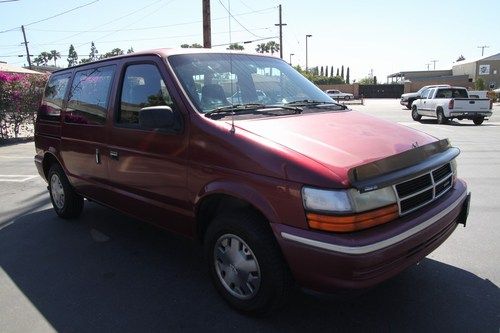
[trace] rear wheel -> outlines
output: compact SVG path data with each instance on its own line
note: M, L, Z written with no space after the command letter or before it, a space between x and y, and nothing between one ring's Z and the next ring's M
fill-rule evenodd
M477 117L473 119L474 124L477 125L481 125L483 123L484 119L484 117L482 116L478 117Z
M437 112L436 117L437 115L437 123L440 124L445 124L449 121L448 120L444 115L444 113L442 109L438 109Z
M260 216L250 211L238 211L240 212L227 213L217 216L207 230L204 243L206 257L212 280L218 292L231 306L241 311L256 314L269 313L283 305L293 286L291 275L284 261L272 232Z
M345 96L345 100L350 100L351 97L349 96Z
M412 119L416 121L420 121L421 119L421 115L418 114L417 108L418 107L414 106L412 108L411 116L412 114Z
M78 217L82 212L84 201L83 197L77 193L75 191L69 182L61 166L57 164L53 164L50 168L48 176L49 184L49 190L51 199L54 209L59 217L67 219Z

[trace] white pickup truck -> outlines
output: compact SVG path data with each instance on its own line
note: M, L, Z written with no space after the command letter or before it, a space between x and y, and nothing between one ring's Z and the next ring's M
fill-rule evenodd
M475 125L481 125L485 118L492 115L492 101L489 99L470 98L467 89L462 87L434 87L423 90L416 100L412 104L412 119L418 122L422 116L435 117L439 124L444 124L455 117L459 120L468 119L473 120Z

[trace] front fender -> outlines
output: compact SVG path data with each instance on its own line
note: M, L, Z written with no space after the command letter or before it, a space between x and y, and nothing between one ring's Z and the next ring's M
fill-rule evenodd
M279 223L280 219L276 210L266 196L260 191L250 184L233 180L218 179L205 185L197 195L195 199L195 211L197 212L204 199L212 195L219 194L227 195L247 202L253 206L263 214L270 223ZM285 195L286 189L283 187L282 191L283 191Z

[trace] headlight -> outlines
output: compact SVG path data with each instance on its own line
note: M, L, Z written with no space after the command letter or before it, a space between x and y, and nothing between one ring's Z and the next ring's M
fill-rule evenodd
M329 212L351 212L352 209L347 192L342 190L338 191L332 190L326 190L304 187L302 191L302 195L304 206L307 210Z
M307 221L310 228L326 231L339 232L350 232L368 228L391 221L399 217L399 210L395 193L392 187L388 187L364 193L360 193L357 189L339 190L327 190L304 187L302 191L303 204L306 210Z
M354 213L366 211L396 203L396 196L392 187L387 187L369 192L361 193L357 189L341 190L327 190L304 187L302 191L303 202L306 210L333 213Z

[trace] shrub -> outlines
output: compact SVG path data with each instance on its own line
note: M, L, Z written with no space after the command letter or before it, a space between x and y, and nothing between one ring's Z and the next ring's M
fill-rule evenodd
M21 131L32 132L37 109L39 107L43 93L43 89L48 77L47 75L31 75L0 72L0 139L7 139L13 137L18 137Z

